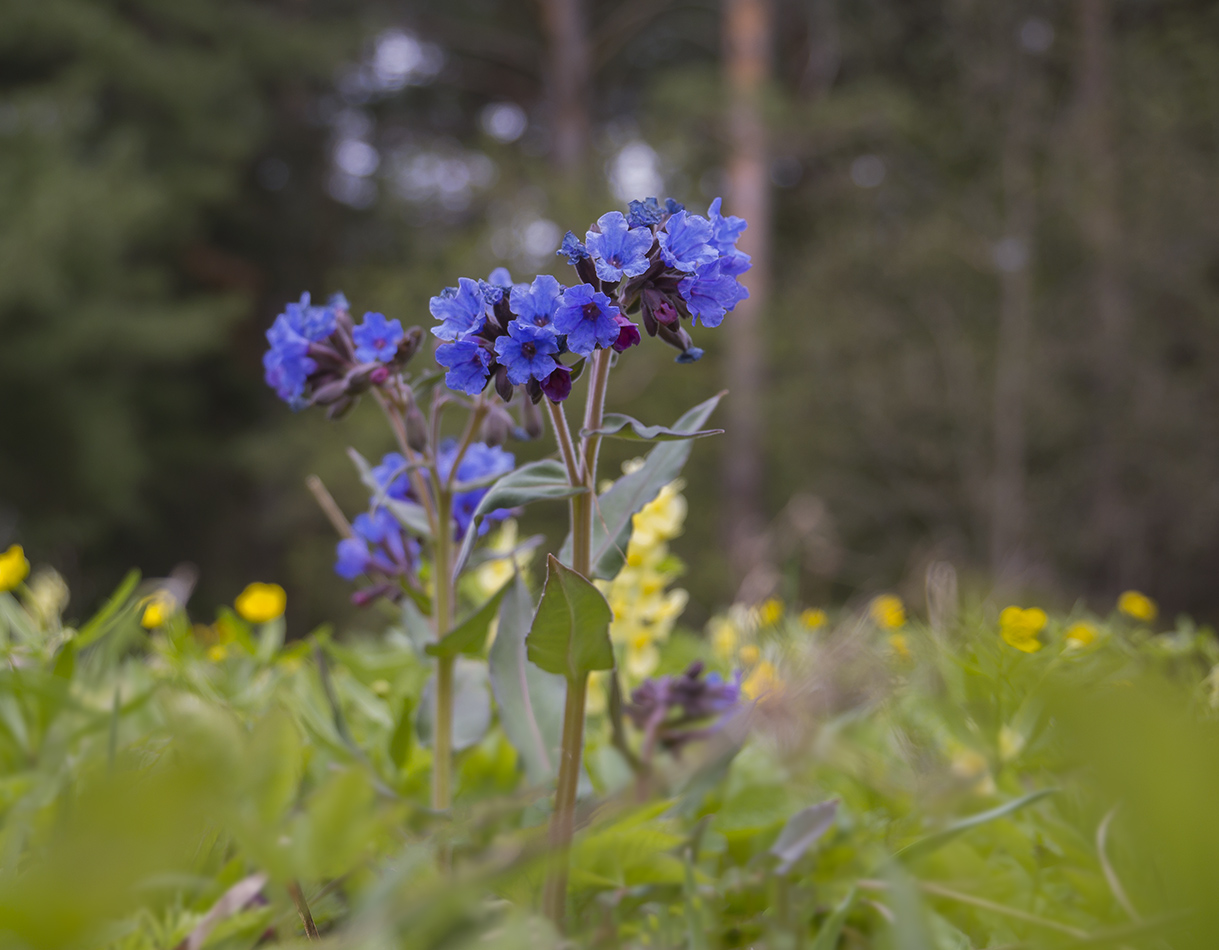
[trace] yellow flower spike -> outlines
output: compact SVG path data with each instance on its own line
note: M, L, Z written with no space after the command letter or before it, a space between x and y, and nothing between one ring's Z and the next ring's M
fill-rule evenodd
M752 667L759 662L760 654L760 650L755 644L746 644L740 648L738 656L740 663L747 667Z
M777 691L781 685L776 669L773 664L768 661L761 661L754 668L742 684L741 690L749 699L758 699Z
M759 612L759 621L762 626L774 626L782 619L784 612L784 606L782 602L775 598L769 598L760 605Z
M226 645L217 643L208 648L207 655L208 660L214 663L222 662L228 655L228 648Z
M30 569L30 564L21 546L14 544L7 551L0 555L0 592L10 591L17 587L28 576Z
M286 593L280 585L254 582L248 585L235 600L235 606L238 613L242 618L251 623L266 623L283 615L286 607Z
M1049 618L1043 609L1035 608L1023 609L1017 606L1008 606L1000 613L1000 632L1002 639L1012 647L1030 654L1039 651L1044 646L1037 635L1045 628Z
M1092 625L1083 621L1072 624L1065 632L1065 649L1069 650L1082 649L1092 644L1098 637L1098 630Z
M151 595L143 600L144 607L141 617L141 625L146 629L154 629L161 626L168 621L177 608L177 603L175 599L168 591L160 590Z
M735 653L740 639L739 631L733 622L726 618L717 618L712 621L709 628L712 649L718 659L726 662L730 660Z
M888 642L895 655L904 660L910 660L912 655L909 646L909 642L907 636L902 633L891 633L888 638Z
M904 626L906 622L906 613L904 605L901 599L895 595L887 594L876 597L871 603L869 609L869 614L876 623L883 628L893 630Z
M828 616L825 610L818 608L807 608L801 612L799 620L802 626L809 630L816 630L826 625L828 621Z
M1153 621L1158 616L1158 609L1156 603L1150 598L1138 591L1128 590L1120 595L1116 608L1122 613L1136 620L1147 622Z

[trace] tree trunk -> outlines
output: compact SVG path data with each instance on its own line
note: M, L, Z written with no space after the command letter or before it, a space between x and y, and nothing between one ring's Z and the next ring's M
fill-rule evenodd
M544 28L547 36L549 57L546 79L551 112L551 156L556 167L568 175L577 171L583 162L589 138L590 51L588 38L584 0L541 0Z
M770 0L724 0L723 47L728 99L728 210L749 222L738 246L752 257L752 268L743 278L751 297L739 304L727 321L727 423L723 485L728 522L726 528L731 566L738 580L764 560L762 500L762 395L764 375L764 314L769 293L770 275L770 208L768 144L761 99L771 71L772 10Z

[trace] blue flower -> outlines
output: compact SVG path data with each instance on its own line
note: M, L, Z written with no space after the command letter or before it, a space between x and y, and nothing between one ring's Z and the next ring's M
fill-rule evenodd
M339 542L336 548L335 572L350 581L362 574L376 572L390 576L405 574L411 569L418 553L418 544L414 539L406 537L400 524L390 512L383 508L376 508L370 513L361 513L352 522L353 536Z
M331 308L338 311L349 311L350 307L349 303L344 293L340 291L331 295L327 303L327 307Z
M271 347L263 356L265 382L274 389L279 397L297 408L301 408L301 401L307 378L317 369L317 364L308 356L309 340L294 328L291 317L287 314L280 314L265 335Z
M550 325L561 293L563 288L552 275L538 275L531 285L520 284L513 287L510 299L510 309L523 323L531 323L538 327Z
M598 292L589 284L583 284L564 291L554 315L554 327L559 333L566 334L568 350L583 356L588 356L598 347L608 347L618 340L620 329L614 318L620 313L604 293Z
M355 355L359 362L366 363L375 361L390 362L397 353L398 346L405 337L405 333L398 318L388 321L382 313L366 312L361 324L353 328L352 335L356 344Z
M451 389L471 395L478 395L485 387L489 375L488 366L491 354L475 340L459 340L438 346L435 354L437 362L448 369L445 376L445 383Z
M737 216L726 216L721 213L722 198L718 197L712 201L708 210L708 217L713 229L713 236L710 242L722 255L729 254L736 250L736 243L740 236L747 226L745 219Z
M366 542L359 538L353 537L339 541L336 548L336 562L333 569L339 576L350 581L367 572L371 565L371 556Z
M679 284L679 290L697 324L700 320L705 327L714 328L719 326L727 311L733 310L737 303L749 296L749 292L732 275L723 273L721 260L699 267L696 275L682 279Z
M455 481L460 484L493 479L512 470L516 461L513 455L499 447L489 446L483 443L471 443L457 468ZM457 529L457 538L463 537L470 527L475 509L490 489L490 484L474 489L455 493L453 500L453 516ZM437 460L437 474L442 480L447 479L456 456L458 446L455 441L449 440L442 445ZM510 509L498 509L489 513L483 520L479 530L480 535L485 533L492 523L510 517Z
M670 197L665 200L665 209L669 215L673 215L684 210L684 205Z
M713 227L707 219L679 211L668 219L664 229L657 234L663 259L669 266L684 272L693 272L700 266L711 262L719 258L719 253L710 242L713 237Z
M311 295L307 292L303 292L298 303L287 303L283 316L294 330L311 342L317 342L332 334L336 325L336 313L331 307L317 307L311 305Z
M432 328L432 334L445 341L457 340L469 333L479 331L485 323L485 299L478 283L468 278L460 278L457 292L451 296L442 295L430 298L429 312L442 323Z
M555 371L557 364L553 356L559 349L554 331L548 327L539 327L514 319L508 326L509 335L497 338L494 345L499 364L506 368L509 383L522 384L531 378L542 381Z
M408 465L406 458L401 453L388 453L383 458L381 463L370 470L370 474L377 485L387 496L400 500L405 500L409 494L409 482L406 474Z
M494 284L488 281L480 280L478 282L479 289L488 310L492 308L503 299L506 287Z
M605 281L617 281L625 277L635 277L645 272L650 265L647 255L653 241L652 231L647 228L630 228L626 218L621 212L613 211L599 217L597 224L600 231L589 231L586 235L586 247L592 255L598 277Z
M508 269L504 267L497 267L488 276L487 282L495 286L503 288L509 288L513 286L512 278Z
M352 522L353 533L374 545L381 545L396 564L405 564L407 557L403 529L395 517L386 508L376 508L370 513L361 513Z
M642 227L649 227L660 223L665 213L656 197L650 197L644 200L633 200L629 202L628 222L631 228Z
M569 263L573 265L590 256L588 251L584 244L580 243L573 231L568 231L565 236L556 254L567 257Z

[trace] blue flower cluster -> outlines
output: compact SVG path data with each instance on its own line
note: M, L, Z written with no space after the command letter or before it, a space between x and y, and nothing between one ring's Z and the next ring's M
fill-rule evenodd
M430 301L430 311L439 323L431 330L442 342L435 353L450 388L474 396L494 377L497 392L506 400L522 384L535 403L543 395L558 403L570 394L572 365L561 362L566 353L583 360L599 349L624 350L641 342L640 329L624 314L639 312L648 335L660 337L681 351L678 360L687 363L702 356L680 321L681 316L714 328L749 293L736 279L750 267L750 258L735 246L746 225L742 218L723 215L718 197L705 216L691 214L675 201L632 201L627 216L615 210L601 216L582 242L569 231L557 252L576 268L579 284L566 288L550 275L540 275L530 283L514 283L502 267L483 280L463 278Z
M335 294L325 306L314 306L307 291L298 302L288 304L265 335L271 347L263 356L266 383L296 411L310 405L327 405L330 416L336 417L351 408L360 394L371 386L384 384L393 369L400 369L418 348L423 336L419 329L404 330L398 319L388 320L380 313L366 313L361 324L355 325L350 317L348 302L342 294Z
M689 742L708 737L718 731L739 707L741 700L741 674L737 670L732 680L725 680L715 671L703 677L704 665L696 660L683 674L666 676L647 680L634 691L624 710L636 727L644 731L651 741L645 741L645 747L657 742L661 747L676 753Z

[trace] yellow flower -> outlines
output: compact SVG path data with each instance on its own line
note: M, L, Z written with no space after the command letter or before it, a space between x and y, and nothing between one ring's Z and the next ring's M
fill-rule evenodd
M222 662L228 655L228 648L226 645L217 643L208 648L207 657L211 662L216 663Z
M747 667L751 667L758 663L760 656L760 650L755 644L746 644L740 648L738 656L741 663Z
M709 630L712 648L717 658L726 662L730 660L735 653L740 640L740 632L730 618L720 617L712 620L709 625Z
M896 632L889 635L888 642L894 653L903 660L910 660L911 654L907 636L902 633Z
M0 592L9 591L15 588L28 576L30 569L30 564L21 546L14 544L4 553L0 555Z
M784 605L780 600L773 598L769 598L760 605L759 612L759 621L762 626L774 626L782 619L784 612Z
M1098 638L1098 632L1095 627L1086 622L1076 622L1065 631L1065 648L1069 650L1074 649L1079 649L1089 646Z
M880 626L887 629L898 629L906 624L906 612L902 601L898 596L886 594L876 597L871 603L869 612L873 620Z
M1140 592L1132 590L1128 590L1120 595L1117 606L1118 610L1134 619L1146 622L1154 620L1158 613L1158 608L1153 600Z
M282 616L286 606L286 593L280 585L254 582L248 585L235 600L235 607L241 617L251 623L265 623Z
M483 595L488 597L500 590L512 577L516 569L526 569L532 556L532 551L524 551L514 557L512 555L518 544L518 526L516 520L508 519L501 526L486 546L485 551L493 552L499 556L480 565L474 573L475 580Z
M815 608L806 608L800 615L800 622L807 630L816 630L826 625L828 621L827 613L823 609Z
M141 625L146 629L154 629L164 624L170 618L177 608L177 603L175 599L168 591L159 590L142 601L144 607L141 618Z
M757 699L777 690L781 685L774 665L768 661L762 661L752 670L742 685L741 690L749 699Z
M1047 614L1039 608L1022 609L1016 606L1009 606L1000 613L1000 633L1004 641L1015 648L1027 653L1037 652L1043 645L1037 636L1048 622Z

